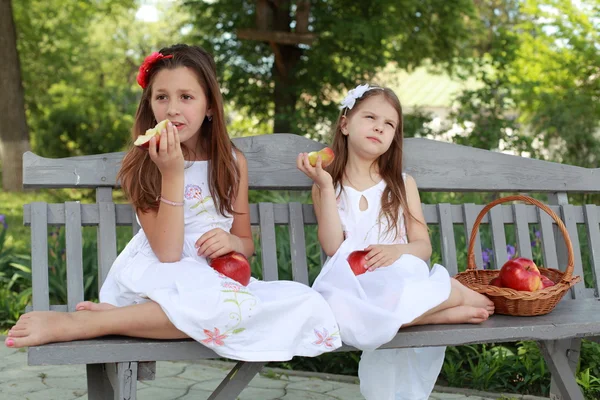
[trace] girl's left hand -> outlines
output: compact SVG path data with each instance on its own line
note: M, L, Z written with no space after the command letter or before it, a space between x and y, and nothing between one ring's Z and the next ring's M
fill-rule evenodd
M228 232L227 232L220 228L215 228L205 233L196 241L195 246L198 250L197 251L198 256L203 256L207 258L215 258L235 250L235 246L237 237Z
M403 254L399 245L371 245L363 250L368 251L366 257L367 271L373 271L380 267L386 267L392 264Z

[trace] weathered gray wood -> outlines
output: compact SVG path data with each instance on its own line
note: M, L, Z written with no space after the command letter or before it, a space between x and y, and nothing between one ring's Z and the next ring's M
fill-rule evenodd
M526 209L524 204L512 204L515 223L515 232L517 244L518 254L521 257L532 259L531 239L529 232L529 225L526 218Z
M100 220L98 204L80 204L81 212L82 226L97 226ZM48 204L48 225L64 226L65 222L65 208L63 203L58 204ZM134 220L132 219L131 206L127 204L115 204L116 220L118 226L131 226ZM30 206L29 205L24 205L24 225L27 226L31 225Z
M64 312L68 312L68 306L66 305L50 305L49 310L50 311ZM34 311L32 305L28 305L25 309L25 312L29 312Z
M155 380L156 374L156 362L152 361L150 362L138 362L137 380L140 381Z
M566 348L556 341L546 340L539 343L542 354L551 373L554 381L561 395L563 400L584 400L583 394L577 383L573 372L570 367L568 359L566 355Z
M263 367L265 363L257 362L247 362L239 361L232 369L207 400L224 400L237 399L239 395L249 383Z
M44 311L49 309L49 294L48 271L48 241L47 218L47 204L42 202L36 202L31 204L31 229L32 285L32 297L33 309L36 311Z
M100 219L97 231L98 231L97 243L98 253L98 278L99 290L103 283L117 255L116 226L115 208L113 202L100 202L98 205Z
M97 226L100 219L97 204L81 204L82 226ZM64 203L58 204L48 204L48 224L60 226L65 225L65 218ZM135 220L131 211L131 206L127 204L115 204L117 226L131 226ZM287 204L273 204L274 216L276 225L289 225L289 209ZM425 219L428 224L439 224L437 205L422 204ZM316 225L316 218L311 204L302 204L304 225ZM453 224L463 224L465 220L462 205L450 205L452 220ZM537 212L537 207L526 205L527 224L537 223L539 220ZM511 207L507 205L503 207L502 217L505 224L511 224L515 222ZM250 204L251 225L259 225L258 204ZM579 224L585 223L582 206L573 206L575 222ZM25 204L24 209L24 224L28 227L31 223L31 215L30 204ZM473 205L475 216L484 207L481 205ZM489 223L489 215L485 215L481 223L485 225ZM553 211L560 214L560 206L550 206ZM600 217L600 209L596 212Z
M446 345L453 346L467 344L493 342L497 343L524 340L555 340L576 337L582 338L600 336L600 313L598 313L598 301L594 300L579 299L576 301L560 302L552 312L546 315L534 317L520 317L496 315L481 324L435 325L418 326L401 329L396 337L381 348L439 346ZM154 360L161 361L172 361L196 359L219 358L217 354L203 345L191 340L156 340L119 337L108 337L99 339L43 345L30 347L28 353L28 365L57 365ZM350 351L351 347L345 346L337 351Z
M557 269L564 270L567 264L567 251L563 236L556 225L554 225L553 230L555 239L555 243L557 259ZM567 192L554 192L548 194L548 204L559 205L561 206L569 203ZM572 289L569 295L563 297L563 300L568 300L574 298L574 292ZM557 211L553 210L559 217L562 215L562 208Z
M421 191L551 192L562 191L600 192L600 170L584 168L525 158L448 143L420 138L409 138L404 141L404 163L407 172L417 180ZM278 134L276 141L271 135L237 138L233 142L246 154L249 170L249 184L251 189L297 189L308 190L313 183L296 168L295 161L298 153L317 150L325 146L298 135ZM58 187L81 187L116 186L116 174L124 153L118 153L61 159L46 159L27 151L23 157L24 174L23 179L25 188ZM433 154L437 162L430 162Z
M104 364L87 364L86 367L88 400L99 400L114 399L114 392L111 384L107 376L105 366Z
M584 205L584 212L586 223L586 227L588 243L588 248L590 260L590 264L594 280L595 297L598 297L600 289L600 228L597 210L600 207L593 205Z
M308 270L306 254L306 247L303 222L302 207L301 203L289 203L290 222L289 227L290 243L291 261L292 275L294 280L308 285Z
M65 230L66 253L67 275L68 305L68 311L75 311L76 304L84 300L83 269L82 243L81 211L79 202L65 202L66 225Z
M493 208L489 211L491 231L492 235L492 244L496 269L501 268L508 259L505 233L503 219L503 212L501 207L498 206Z
M438 204L438 212L440 224L440 237L442 261L445 267L452 276L458 273L455 238L450 205L448 204Z
M583 271L579 239L576 222L574 220L574 213L573 206L569 204L562 205L562 214L561 216L566 227L571 240L575 261L573 274L583 277L584 276ZM576 298L582 296L586 297L585 285L584 285L583 279L571 288L572 293ZM562 271L566 268L566 264L560 266Z
M463 204L463 216L466 239L466 244L468 249L469 244L469 240L473 229L473 226L477 216L481 209L473 204ZM477 269L482 269L483 267L482 251L481 247L480 230L476 232L474 251L475 261Z
M119 363L109 363L105 365L107 376L113 389L113 400L136 400L137 378L137 362L121 362Z
M538 210L540 221L540 237L542 248L542 253L545 267L550 268L559 269L555 238L555 234L553 228L553 221L551 217L541 209Z
M277 253L275 227L274 223L273 204L271 203L259 203L261 252L263 269L263 280L269 281L278 279L278 272Z
M565 339L553 341L555 349L559 349L567 358L572 375L575 376L579 362L581 345L581 338L574 338L572 339ZM550 394L550 398L554 400L564 400L559 386L556 379L552 375L551 379Z

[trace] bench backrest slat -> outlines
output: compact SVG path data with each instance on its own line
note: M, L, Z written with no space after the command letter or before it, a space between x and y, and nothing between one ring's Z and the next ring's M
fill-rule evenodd
M116 224L115 205L111 202L98 202L99 220L97 235L98 263L98 284L100 289L117 255Z
M598 297L598 289L600 286L600 228L598 214L600 207L588 204L584 206L584 217L586 221L586 230L588 242L588 248L592 273L594 281L595 291L595 296Z
M49 310L49 293L48 270L48 222L47 204L43 202L35 202L31 204L31 236L32 290L32 303L34 311L45 311Z
M465 233L466 241L468 247L468 241L472 233L473 227L478 214L480 211L482 209L474 204L464 204L462 207ZM481 245L481 232L482 231L478 230L475 237L474 255L475 259L475 263L478 269L483 269L483 261Z
M263 279L267 281L278 280L278 274L277 249L275 227L274 211L272 203L258 203L259 217L261 252L263 271Z
M404 163L407 172L413 176L422 191L456 192L469 191L492 192L554 192L559 191L600 193L600 169L590 169L521 157L422 138L409 138L404 141ZM287 134L234 138L234 142L247 157L249 172L249 185L251 189L282 189L309 190L312 182L296 168L297 153L322 149L324 145L298 135ZM116 187L116 175L124 153L113 153L61 159L48 159L26 152L23 159L24 167L23 183L26 188L55 187Z
M68 310L75 311L76 304L84 300L84 290L83 283L84 279L83 272L82 224L81 223L81 208L79 202L65 202L65 234L66 254L67 278Z
M294 280L309 285L306 251L305 234L303 220L303 212L301 203L294 202L289 204L289 210L290 220L289 229L290 241L291 263L292 275Z
M574 211L574 206L569 204L562 205L562 213L561 217L567 229L567 231L571 240L575 261L573 274L578 275L582 277L582 282L578 283L572 288L572 292L575 298L581 297L586 298L583 276L584 278L579 241L579 236L575 220ZM564 240L561 234L561 240L564 241Z
M451 206L448 204L437 204L440 232L440 242L442 258L442 263L453 277L458 271L455 238Z
M532 252L529 225L527 221L526 214L526 208L524 204L512 204L515 223L515 234L518 253L519 256L527 258L532 259Z
M540 238L542 249L542 253L544 265L548 267L553 266L559 266L558 262L556 245L554 227L555 229L554 221L547 213L540 209L538 209L538 213L540 221Z
M495 264L493 265L496 269L501 267L508 260L507 249L504 225L504 221L503 209L506 207L494 207L489 211L492 239L492 246Z

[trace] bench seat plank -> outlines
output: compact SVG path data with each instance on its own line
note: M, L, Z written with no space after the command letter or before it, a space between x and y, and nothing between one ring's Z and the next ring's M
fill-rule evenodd
M435 346L471 344L489 342L504 342L524 340L555 340L571 337L585 337L600 336L600 317L598 300L580 300L576 302L560 302L550 314L536 317L516 317L500 315L494 315L486 322L479 324L435 325L419 326L402 329L396 337L382 348ZM208 348L191 340L156 340L119 337L107 337L98 339L51 344L29 348L28 357L29 365L54 365L138 361L170 361L215 358L220 357ZM344 346L336 351L353 350L348 346Z

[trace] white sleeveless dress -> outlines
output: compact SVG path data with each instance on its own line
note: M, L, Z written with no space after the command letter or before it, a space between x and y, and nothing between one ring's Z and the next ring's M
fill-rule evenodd
M327 261L312 287L323 295L331 307L338 322L342 341L363 351L359 367L361 391L367 400L415 400L428 399L444 361L445 347L413 349L374 350L392 340L401 327L448 299L450 292L450 276L445 268L436 264L431 270L424 261L410 254L403 255L391 265L357 276L352 272L346 258L353 250L362 250L373 244L403 244L408 242L404 218L401 211L398 223L399 235L395 239L393 233L387 233L385 217L380 222L381 198L386 185L384 180L362 192L350 187L345 187L337 189L338 209L344 232L345 240L335 254ZM359 205L363 195L369 204L366 210L361 211Z
M212 349L222 357L248 361L284 361L296 356L314 356L331 351L341 346L338 326L331 310L323 298L308 286L293 281L279 281L267 282L254 279L245 287L217 272L208 265L205 258L197 255L194 243L206 232L217 227L229 232L233 222L233 217L220 215L216 209L208 188L208 161L195 161L185 169L184 218L185 237L181 260L173 263L161 263L154 254L143 230L138 232L116 259L100 291L100 300L120 307L152 300L160 305L174 326L195 340Z

